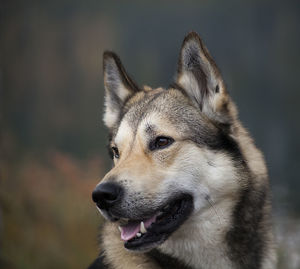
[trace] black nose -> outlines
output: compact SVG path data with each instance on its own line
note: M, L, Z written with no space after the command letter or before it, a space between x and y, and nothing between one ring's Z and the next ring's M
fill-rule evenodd
M92 194L92 198L93 200L97 205L100 209L107 209L113 205L118 201L120 200L122 192L122 187L115 183L107 182L108 183L103 183L97 186L93 192Z

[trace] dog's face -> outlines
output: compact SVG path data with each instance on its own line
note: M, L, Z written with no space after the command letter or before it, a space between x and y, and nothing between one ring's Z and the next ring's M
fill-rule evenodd
M114 166L97 186L93 193L93 198L104 217L116 223L116 229L120 229L122 239L127 249L139 251L146 251L162 243L185 222L194 215L200 214L207 207L236 192L236 171L239 152L235 140L230 134L232 123L235 119L235 110L226 91L218 70L199 37L196 33L191 33L185 38L181 50L176 83L168 89L153 89L146 87L140 90L129 77L117 56L111 52L104 53L104 77L106 92L104 121L111 133L110 148Z

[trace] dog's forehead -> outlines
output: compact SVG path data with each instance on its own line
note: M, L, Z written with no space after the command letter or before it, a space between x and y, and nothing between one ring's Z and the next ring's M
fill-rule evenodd
M175 89L167 89L158 88L158 89L143 91L135 95L129 100L125 108L116 133L115 140L116 143L120 143L123 141L128 141L134 138L138 131L144 132L149 125L157 127L161 131L167 128L166 125L171 126L179 132L181 133L185 133L194 128L196 123L198 125L198 129L215 129L207 119L207 118L203 116L199 109L195 108L191 103L190 100L179 91Z
M169 95L168 91L162 88L152 89L148 86L147 89L136 94L128 100L121 116L120 123L116 131L114 139L116 143L120 143L125 140L128 141L132 139L135 135L139 127L145 125L145 122L150 122L151 125L155 119L163 116L161 112L158 108L159 105L161 105L165 95ZM171 102L174 104L176 102Z
M184 106L185 98L180 92L173 90L168 90L160 88L157 89L144 91L144 92L136 94L128 103L125 109L123 117L121 122L126 121L128 125L130 125L133 130L137 130L141 123L145 122L145 119L157 119L160 117L166 120L171 120L179 117L177 112L181 109L179 108ZM185 110L189 109L185 105Z

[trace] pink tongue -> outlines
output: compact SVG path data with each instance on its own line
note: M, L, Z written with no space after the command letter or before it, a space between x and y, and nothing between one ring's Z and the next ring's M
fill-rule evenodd
M140 223L130 223L124 226L121 226L121 239L125 241L127 241L133 238L139 232L140 228Z
M128 225L121 226L121 239L125 241L127 241L135 237L136 235L140 230L140 222L133 222L131 223L126 224ZM154 215L154 216L144 221L144 225L146 229L156 220L156 215Z

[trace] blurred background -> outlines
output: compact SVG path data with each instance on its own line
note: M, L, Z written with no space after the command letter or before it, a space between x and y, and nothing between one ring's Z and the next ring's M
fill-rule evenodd
M106 149L107 132L102 123L103 84L102 75L102 54L105 49L113 50L119 54L128 71L140 85L168 86L174 77L179 49L186 33L194 29L201 35L220 68L232 96L238 105L241 119L265 154L273 192L274 221L279 247L279 268L300 269L300 180L298 171L300 164L300 91L299 87L300 67L300 1L258 0L241 1L237 0L159 1L97 1L89 0L15 1L11 0L0 2L0 222L0 268L6 269L25 268L86 268L99 252L97 240L101 218L91 200L91 193L94 187L109 168L110 164Z

